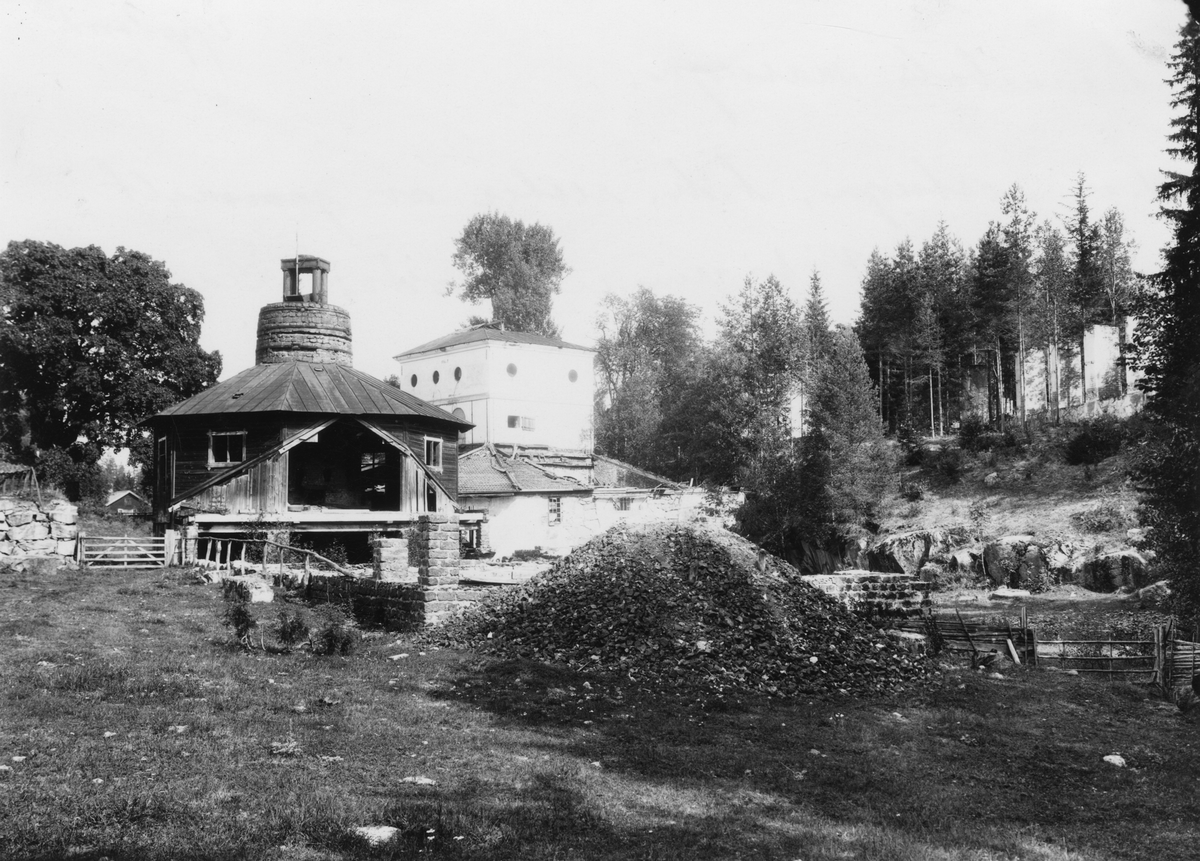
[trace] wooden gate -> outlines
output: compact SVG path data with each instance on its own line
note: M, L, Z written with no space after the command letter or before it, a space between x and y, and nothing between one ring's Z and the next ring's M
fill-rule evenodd
M172 532L163 537L136 536L96 537L80 535L79 540L79 562L81 566L92 568L165 568L171 561L175 554L176 537Z

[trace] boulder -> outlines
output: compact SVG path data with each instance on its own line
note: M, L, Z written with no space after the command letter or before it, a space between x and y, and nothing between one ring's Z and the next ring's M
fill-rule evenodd
M993 472L984 477L984 482L985 486L992 487L998 484L1000 480L998 473Z
M68 502L56 502L49 507L47 511L50 520L56 523L65 524L77 524L78 514L77 506Z
M67 557L74 557L76 550L76 540L72 539L70 540L60 540L56 541L55 551L57 555Z
M916 578L925 564L931 561L946 564L950 554L968 540L966 528L952 527L945 529L927 529L915 530L884 536L874 543L866 554L868 568L873 571L888 573L903 573Z
M948 566L949 570L958 573L968 573L975 572L978 568L978 562L980 555L979 551L968 548L961 548L952 552L949 557Z
M46 524L35 522L31 520L23 524L10 527L9 532L9 539L14 541L25 542L35 541L48 538L50 533L49 529Z
M1022 600L1031 597L1032 593L1028 590L1005 587L1001 587L988 595L989 600L998 601L1005 601Z
M1162 580L1139 589L1137 595L1142 608L1160 611L1167 610L1172 593L1168 581Z
M1122 548L1092 558L1084 562L1082 584L1087 588L1102 592L1113 592L1124 586L1139 588L1149 583L1148 568L1145 556L1131 548Z
M271 587L266 581L255 575L236 575L222 578L227 582L231 581L237 583L247 594L250 603L269 603L273 601L273 591Z
M945 575L945 568L937 563L929 562L921 567L919 574L919 579L925 582L930 583L937 584L941 582Z
M1041 592L1056 584L1043 549L1030 534L1004 537L990 543L984 547L981 559L983 570L991 582L998 586L1026 589L1032 592Z
M57 540L74 540L78 534L78 526L74 524L69 524L58 521L53 521L50 525L50 530L51 536Z
M6 516L7 521L10 527L23 526L34 522L36 512L28 510L15 510L8 513Z

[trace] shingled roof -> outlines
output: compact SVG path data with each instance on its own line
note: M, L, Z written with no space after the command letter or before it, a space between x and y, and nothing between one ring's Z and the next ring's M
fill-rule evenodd
M463 430L474 426L414 396L347 365L292 361L269 364L258 364L192 397L158 413L156 417L242 413L260 413L273 411L362 416L422 416L453 424Z
M489 323L452 333L412 348L394 357L398 359L460 345L488 341L497 341L507 343L529 344L561 348L585 350L594 352L594 348L573 344L554 338L538 334L505 330L497 324Z
M459 457L458 497L508 495L523 493L548 493L557 494L590 492L591 488L572 479L557 476L540 467L523 459L506 457L490 444L486 444Z

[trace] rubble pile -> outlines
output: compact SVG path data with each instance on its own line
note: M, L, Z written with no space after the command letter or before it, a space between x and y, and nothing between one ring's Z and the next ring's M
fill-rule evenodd
M505 657L521 657L569 665L577 670L623 677L642 687L692 689L715 693L754 692L783 697L806 693L872 693L908 686L929 676L927 659L904 651L831 598L803 582L797 570L773 557L759 557L755 546L728 533L678 526L637 527L618 526L579 548L527 584L495 595L433 633L440 642Z

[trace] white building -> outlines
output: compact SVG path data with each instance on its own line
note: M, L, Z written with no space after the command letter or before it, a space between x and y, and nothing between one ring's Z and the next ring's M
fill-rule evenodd
M461 442L468 445L487 443L518 446L543 446L591 453L594 441L593 412L593 357L596 350L536 334L506 331L498 324L483 324L427 342L395 356L400 365L399 377L402 389L476 426L462 435Z

